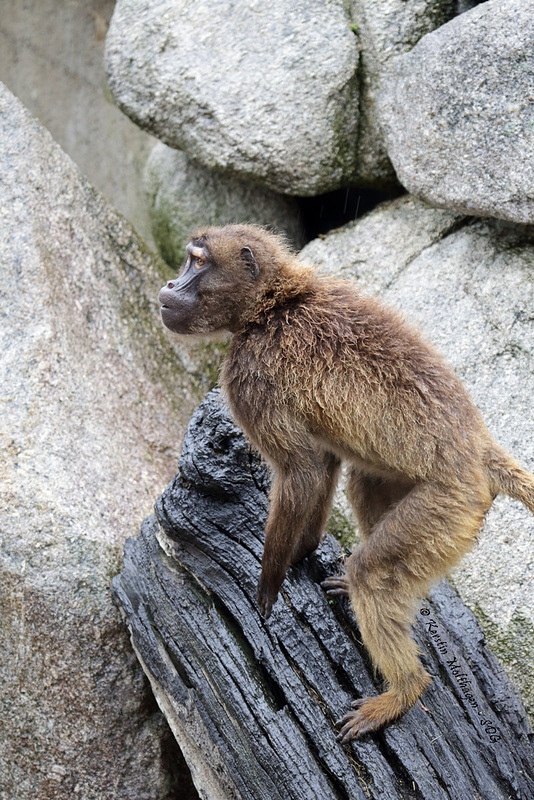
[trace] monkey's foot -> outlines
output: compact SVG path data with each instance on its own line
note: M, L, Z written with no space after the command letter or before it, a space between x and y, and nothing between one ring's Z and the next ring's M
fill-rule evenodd
M348 582L345 576L332 576L322 581L321 586L329 596L349 596Z
M335 724L342 726L336 740L346 743L355 738L359 738L368 733L377 731L404 713L410 707L398 699L394 693L388 691L374 697L367 697L353 701L350 705L357 710L348 713Z

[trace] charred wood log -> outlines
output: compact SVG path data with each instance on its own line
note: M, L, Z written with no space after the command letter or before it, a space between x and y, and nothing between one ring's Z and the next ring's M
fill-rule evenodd
M408 797L417 800L531 800L534 796L534 763L532 741L521 700L488 647L476 619L444 581L420 605L413 630L433 681L421 703L382 733L342 746L336 739L336 722L349 708L352 699L381 690L358 636L358 627L346 600L329 600L319 585L324 578L340 571L346 554L334 538L327 536L315 554L290 570L269 621L261 619L255 601L268 499L269 474L234 423L217 393L213 391L194 414L187 433L176 477L156 503L155 514L145 521L136 540L126 544L124 571L114 580L113 593L124 613L136 652L187 761L200 796L209 800L395 800Z

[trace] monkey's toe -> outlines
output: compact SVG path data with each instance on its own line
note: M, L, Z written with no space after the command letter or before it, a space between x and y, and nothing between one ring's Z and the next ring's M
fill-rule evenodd
M329 596L349 596L348 583L345 576L332 576L322 581L321 586Z
M365 734L377 730L379 726L369 720L359 711L355 711L349 713L336 723L336 725L342 725L341 730L336 738L343 744L347 743L353 739L358 739Z
M336 740L346 743L353 739L357 739L366 734L379 730L398 716L395 710L391 709L388 703L384 701L384 694L376 697L365 697L354 701L350 704L355 710L348 713L335 724L342 726Z

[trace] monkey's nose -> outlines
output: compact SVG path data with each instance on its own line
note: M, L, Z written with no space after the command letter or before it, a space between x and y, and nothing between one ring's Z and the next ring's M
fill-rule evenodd
M158 297L159 301L162 305L166 305L170 299L172 295L171 296L171 291L174 287L174 285L170 280L160 291Z

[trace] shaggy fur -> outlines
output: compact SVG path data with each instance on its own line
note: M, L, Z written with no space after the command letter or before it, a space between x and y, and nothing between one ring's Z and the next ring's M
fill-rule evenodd
M327 579L324 587L333 594L349 594L370 657L386 680L387 690L379 696L355 701L355 709L343 719L340 737L346 740L388 724L413 705L431 681L422 666L410 630L415 602L469 550L497 493L502 492L520 500L534 513L534 479L495 443L464 388L438 353L399 315L374 298L362 294L349 282L323 276L297 262L280 239L254 226L229 226L202 231L193 239L204 247L211 265L198 289L198 302L189 324L190 332L214 332L224 327L235 334L222 370L221 383L237 422L273 467L274 475L258 596L261 614L268 617L289 566L316 549L331 505L341 460L350 462L349 495L365 542L346 562L346 576ZM251 269L250 251L257 269Z

